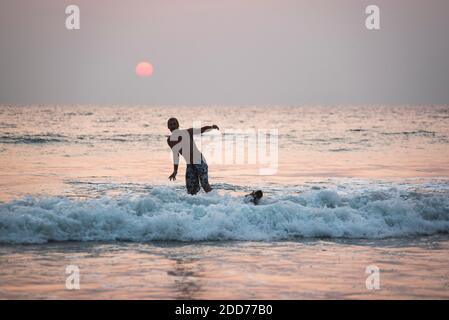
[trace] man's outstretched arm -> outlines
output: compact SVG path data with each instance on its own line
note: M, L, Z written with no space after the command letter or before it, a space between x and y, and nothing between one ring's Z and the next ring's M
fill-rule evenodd
M219 127L217 125L214 125L210 126L202 126L200 130L196 129L195 130L192 128L188 129L189 133L193 135L194 134L203 133L209 131L213 129L219 130Z

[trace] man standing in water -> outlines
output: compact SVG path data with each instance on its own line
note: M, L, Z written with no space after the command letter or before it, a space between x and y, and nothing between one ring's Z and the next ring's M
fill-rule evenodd
M179 128L179 121L175 118L170 118L167 123L168 128L171 132L171 135L167 138L167 142L172 151L173 155L174 169L173 173L169 176L169 180L176 180L179 163L179 153L183 156L186 162L186 187L188 193L194 195L200 190L200 184L205 192L210 192L212 189L208 181L208 166L203 155L198 149L193 138L193 134L201 134L210 130L215 129L219 130L218 126L205 126L200 129L193 129L193 128L181 130Z

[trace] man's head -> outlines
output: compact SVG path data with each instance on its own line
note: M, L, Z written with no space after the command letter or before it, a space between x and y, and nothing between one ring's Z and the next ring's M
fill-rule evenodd
M177 119L175 118L170 118L167 123L167 126L170 131L173 131L179 128L179 123Z

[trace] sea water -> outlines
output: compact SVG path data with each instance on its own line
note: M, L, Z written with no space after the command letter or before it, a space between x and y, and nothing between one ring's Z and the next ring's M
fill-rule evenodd
M112 106L4 106L0 111L0 298L428 298L448 298L449 278L449 125L449 106L368 106L240 107L205 106L191 107ZM218 160L207 154L209 179L214 191L191 196L185 193L182 164L175 183L167 180L173 169L166 137L169 133L165 122L172 116L178 117L181 127L218 124L220 130L205 135L233 142L241 138L241 130L276 130L278 154L274 175L260 175L260 164ZM78 291L65 288L66 265L80 266L81 286ZM380 290L366 288L366 268L372 265L380 268ZM258 206L243 202L243 195L254 189L263 189L264 197ZM206 149L217 139L206 139L201 148Z

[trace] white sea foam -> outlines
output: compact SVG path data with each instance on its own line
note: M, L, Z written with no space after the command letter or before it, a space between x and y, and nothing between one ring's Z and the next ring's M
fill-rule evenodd
M257 206L243 202L242 197L214 192L205 195L189 196L167 187L156 187L144 196L130 196L108 197L86 200L75 200L64 197L37 198L29 197L0 205L0 243L42 243L50 241L168 241L271 240L292 239L300 237L367 238L401 237L449 233L449 199L447 191L430 193L419 193L391 188L359 191L334 189L318 190L311 189L301 193L295 192L273 195L263 199L262 204Z

